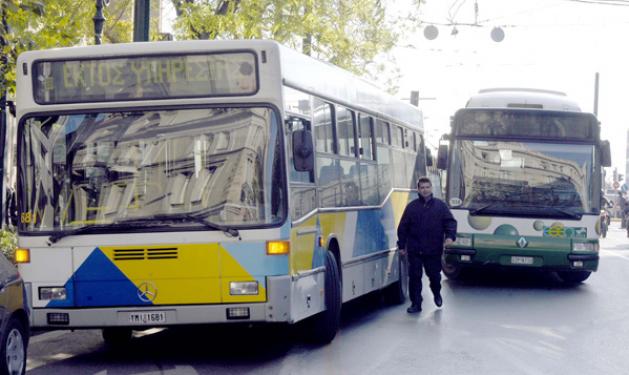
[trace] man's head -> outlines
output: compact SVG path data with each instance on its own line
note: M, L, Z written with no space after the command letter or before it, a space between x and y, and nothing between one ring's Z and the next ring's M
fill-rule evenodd
M420 195L424 198L428 198L432 193L432 184L429 178L427 177L423 176L418 179L417 184L417 190Z

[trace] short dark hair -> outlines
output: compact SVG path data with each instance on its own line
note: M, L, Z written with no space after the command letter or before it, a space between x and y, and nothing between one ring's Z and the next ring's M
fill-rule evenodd
M431 180L426 176L421 176L417 181L417 188L419 188L421 183L427 183L431 185L432 186Z

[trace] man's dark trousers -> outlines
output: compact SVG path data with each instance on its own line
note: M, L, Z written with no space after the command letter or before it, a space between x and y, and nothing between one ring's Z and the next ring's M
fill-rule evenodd
M422 290L422 267L424 268L430 281L430 288L435 296L439 294L441 289L440 280L441 282L441 254L431 255L420 254L419 252L408 252L409 270L409 293L412 304L421 306L422 300L421 292Z

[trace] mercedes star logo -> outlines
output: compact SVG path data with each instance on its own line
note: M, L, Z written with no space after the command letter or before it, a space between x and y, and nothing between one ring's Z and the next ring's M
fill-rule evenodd
M518 246L518 247L523 248L527 246L528 244L527 240L523 237L520 237L518 241L516 242Z
M141 283L138 287L137 294L139 299L144 302L153 302L157 296L157 292L158 292L157 288L153 282L147 281Z

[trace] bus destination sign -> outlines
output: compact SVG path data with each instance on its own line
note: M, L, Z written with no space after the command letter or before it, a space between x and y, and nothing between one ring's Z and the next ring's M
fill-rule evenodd
M34 63L34 81L33 85L35 101L40 104L51 104L161 99L224 96L256 94L258 87L256 58L252 52L224 52L221 53L131 57L71 60L39 61Z

